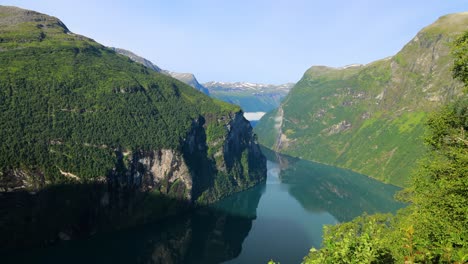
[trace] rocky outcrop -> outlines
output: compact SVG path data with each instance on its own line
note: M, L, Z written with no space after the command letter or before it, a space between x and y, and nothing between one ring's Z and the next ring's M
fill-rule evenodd
M16 168L6 171L0 171L0 192L13 192L19 190L27 190L34 191L39 189L45 185L45 182L43 173L39 171L33 171Z
M332 135L337 134L350 129L352 125L348 121L344 120L330 127L323 130L322 132L326 133L328 135Z
M190 162L196 162L197 166L191 166L195 175L193 190L193 199L203 203L214 201L232 193L250 188L266 179L266 159L261 151L255 135L250 124L244 117L242 112L237 112L222 116L207 116L206 123L204 119L198 121L199 126L194 128L186 141L185 154ZM200 144L205 137L206 139L206 144ZM216 175L213 177L207 177L207 175ZM206 150L206 154L200 156L200 153L205 153ZM198 149L198 154L193 149Z
M182 156L178 151L170 149L163 149L156 151L137 151L133 153L129 152L124 155L120 153L122 161L120 163L123 165L128 163L128 167L123 171L118 172L115 168L109 177L109 181L118 183L118 186L130 186L143 192L156 190L161 193L176 198L186 200L191 200L192 179L189 168Z
M250 124L243 116L242 111L219 117L211 117L210 121L206 122L204 116L193 122L192 128L182 144L181 150L165 149L150 151L117 151L119 162L108 177L108 182L115 188L129 187L143 192L156 191L169 197L188 201L192 203L199 202L205 203L213 202L232 193L247 189L266 179L266 160L261 151ZM213 136L207 139L206 134L207 129L211 130L216 129L222 131L217 137ZM218 150L213 150L208 154L209 148Z
M242 172L246 172L242 176L246 177L253 176L249 174L258 174L258 179L255 179L254 183L263 178L262 175L266 173L266 168L262 164L266 164L266 160L261 151L259 145L253 132L250 124L244 117L242 112L238 112L228 124L227 127L228 133L224 142L223 153L226 166L228 170L232 170L235 163L241 160ZM242 156L245 155L249 158L242 162ZM257 164L261 164L258 167Z
M256 138L249 123L243 116L242 111L222 116L209 116L210 121L206 122L204 116L194 120L191 129L182 143L180 149L140 150L126 150L116 149L117 162L107 175L94 179L97 184L108 184L110 189L115 192L121 189L143 192L157 192L169 197L187 201L191 203L200 202L212 202L232 193L249 188L266 179L266 160L261 151ZM42 172L16 168L0 172L0 192L12 192L21 190L36 192L47 186ZM80 183L80 176L69 172L63 171L59 168L60 174L76 183ZM219 130L219 134L207 138L206 130ZM211 148L211 155L207 152Z

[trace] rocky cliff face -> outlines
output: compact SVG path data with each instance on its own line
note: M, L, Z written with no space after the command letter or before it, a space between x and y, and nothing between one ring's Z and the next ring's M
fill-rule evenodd
M6 238L13 234L17 237L13 240L0 240L0 245L14 247L35 244L53 243L58 240L66 240L82 237L96 232L129 226L172 216L189 209L191 204L204 204L213 202L230 194L252 187L266 179L266 160L260 149L249 123L243 116L242 111L225 116L209 116L209 122L202 117L194 121L192 127L179 149L141 150L124 151L116 149L117 162L107 176L98 178L93 181L85 181L78 175L63 171L60 172L70 180L68 184L50 186L43 176L43 172L17 169L1 172L0 177L0 206L7 209L0 217L0 234ZM213 129L218 129L221 133L207 137L207 132L211 134ZM54 223L49 225L50 218L55 218ZM41 232L33 231L48 226Z
M183 143L180 150L172 149L165 149L149 151L118 151L119 160L112 172L106 180L111 183L144 191L156 191L169 197L187 201L191 203L202 202L212 202L232 193L249 188L266 179L266 160L261 151L250 124L243 116L242 112L228 114L228 116L214 117L207 123L203 116L194 121L191 129ZM220 133L207 139L206 134L206 129L218 129ZM208 148L217 149L212 156L208 154Z
M116 149L117 162L108 175L97 178L94 182L108 184L111 189L132 189L144 192L156 191L167 196L187 201L193 203L197 201L209 202L214 201L231 193L249 188L266 179L266 160L261 151L250 124L243 116L243 112L237 112L222 117L210 116L210 122L206 123L205 118L201 117L193 122L191 129L182 143L180 149L136 150L124 150ZM43 172L16 168L0 172L0 191L5 192L25 191L36 192L46 187L48 183L43 176ZM83 182L80 176L60 170L64 176L77 183ZM224 176L230 184L223 190L217 189L217 185ZM220 133L212 136L207 140L206 129L218 129ZM212 156L208 155L208 148L218 150ZM202 194L203 198L199 199Z

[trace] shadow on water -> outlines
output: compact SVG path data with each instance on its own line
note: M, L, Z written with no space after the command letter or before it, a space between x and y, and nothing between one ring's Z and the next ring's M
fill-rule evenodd
M240 254L243 241L247 236L256 217L256 209L265 184L249 189L247 195L238 195L230 197L221 210L215 207L202 206L194 207L183 201L174 200L160 195L131 192L108 195L106 186L97 184L81 185L65 185L52 187L35 194L24 192L0 194L1 209L0 222L0 253L2 257L2 263L85 263L91 261L97 263L218 263L234 258ZM231 214L229 207L234 208ZM147 224L134 226L141 223Z

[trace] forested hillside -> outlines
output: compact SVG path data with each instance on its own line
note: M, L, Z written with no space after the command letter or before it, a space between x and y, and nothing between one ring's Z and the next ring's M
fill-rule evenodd
M420 143L424 133L424 124L428 117L427 113L446 103L454 100L461 95L462 83L452 79L450 72L454 61L449 53L451 43L457 35L468 29L468 13L459 13L445 16L423 29L396 55L364 65L352 65L341 68L333 68L322 66L311 67L283 101L279 108L265 115L255 128L262 144L287 154L354 170L394 185L403 186L407 183L409 173L415 168L416 162L425 151L424 145Z
M421 161L417 171L412 176L411 184L398 195L399 199L411 203L408 207L399 211L396 216L386 215L361 216L351 222L325 228L323 248L319 250L312 249L309 255L304 259L304 263L462 263L468 263L468 137L467 133L468 125L468 30L454 44L453 53L455 60L452 75L464 83L464 94L454 102L446 105L430 115L426 124L427 132L425 140L430 149L428 154Z
M86 37L72 33L59 19L24 9L0 6L0 209L0 246L49 241L54 241L60 232L73 236L80 236L100 229L141 223L177 212L180 205L213 202L232 193L246 189L264 180L266 176L266 161L257 143L249 122L244 119L239 107L216 100L171 77L156 72ZM64 217L52 217L59 211Z

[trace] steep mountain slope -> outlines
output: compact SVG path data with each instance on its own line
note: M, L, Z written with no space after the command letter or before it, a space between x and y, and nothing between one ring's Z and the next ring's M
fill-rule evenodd
M428 113L440 105L461 95L462 85L452 79L451 70L454 61L449 53L451 41L458 35L468 29L468 13L446 15L422 30L397 55L365 65L353 65L341 68L333 68L322 66L311 67L294 87L277 110L271 112L264 116L256 128L262 143L285 153L304 158L351 169L396 185L404 185L410 171L415 167L416 161L425 150L420 142L424 133L423 124Z
M164 71L156 65L154 64L150 61L128 50L123 49L119 48L111 47L109 48L120 54L130 58L131 60L139 63L147 67L148 68L153 70L159 73L163 73L166 71Z
M227 102L239 105L246 112L267 112L279 106L280 102L294 85L293 83L288 83L280 85L262 84L242 82L229 83L223 82L208 82L203 84L209 91L211 96Z
M187 84L204 93L208 95L209 95L209 90L199 83L194 74L190 73L180 73L168 71L164 71L164 73L168 74L174 78L175 78Z
M77 190L83 186L97 185L101 187L86 188L95 191L86 194L85 202L76 204L83 210L84 217L112 209L124 216L127 211L134 223L169 213L173 209L153 203L149 208L143 207L145 197L162 195L189 203L214 201L231 193L249 188L266 178L266 161L257 143L251 127L238 107L213 99L174 79L151 70L88 38L71 33L59 19L35 12L12 7L0 6L0 194L2 202L16 193L30 194L29 201L39 199L37 193L64 186L71 186ZM2 205L1 223L7 226L3 209L13 213L13 209ZM135 203L143 208L141 215L131 203ZM22 206L29 204L22 202L14 205Z
M173 72L161 69L150 61L140 56L139 56L132 52L124 49L118 48L112 48L111 49L122 55L123 55L129 58L133 61L140 63L148 68L160 73L167 75L179 80L208 95L209 91L201 85L192 73L181 73Z

